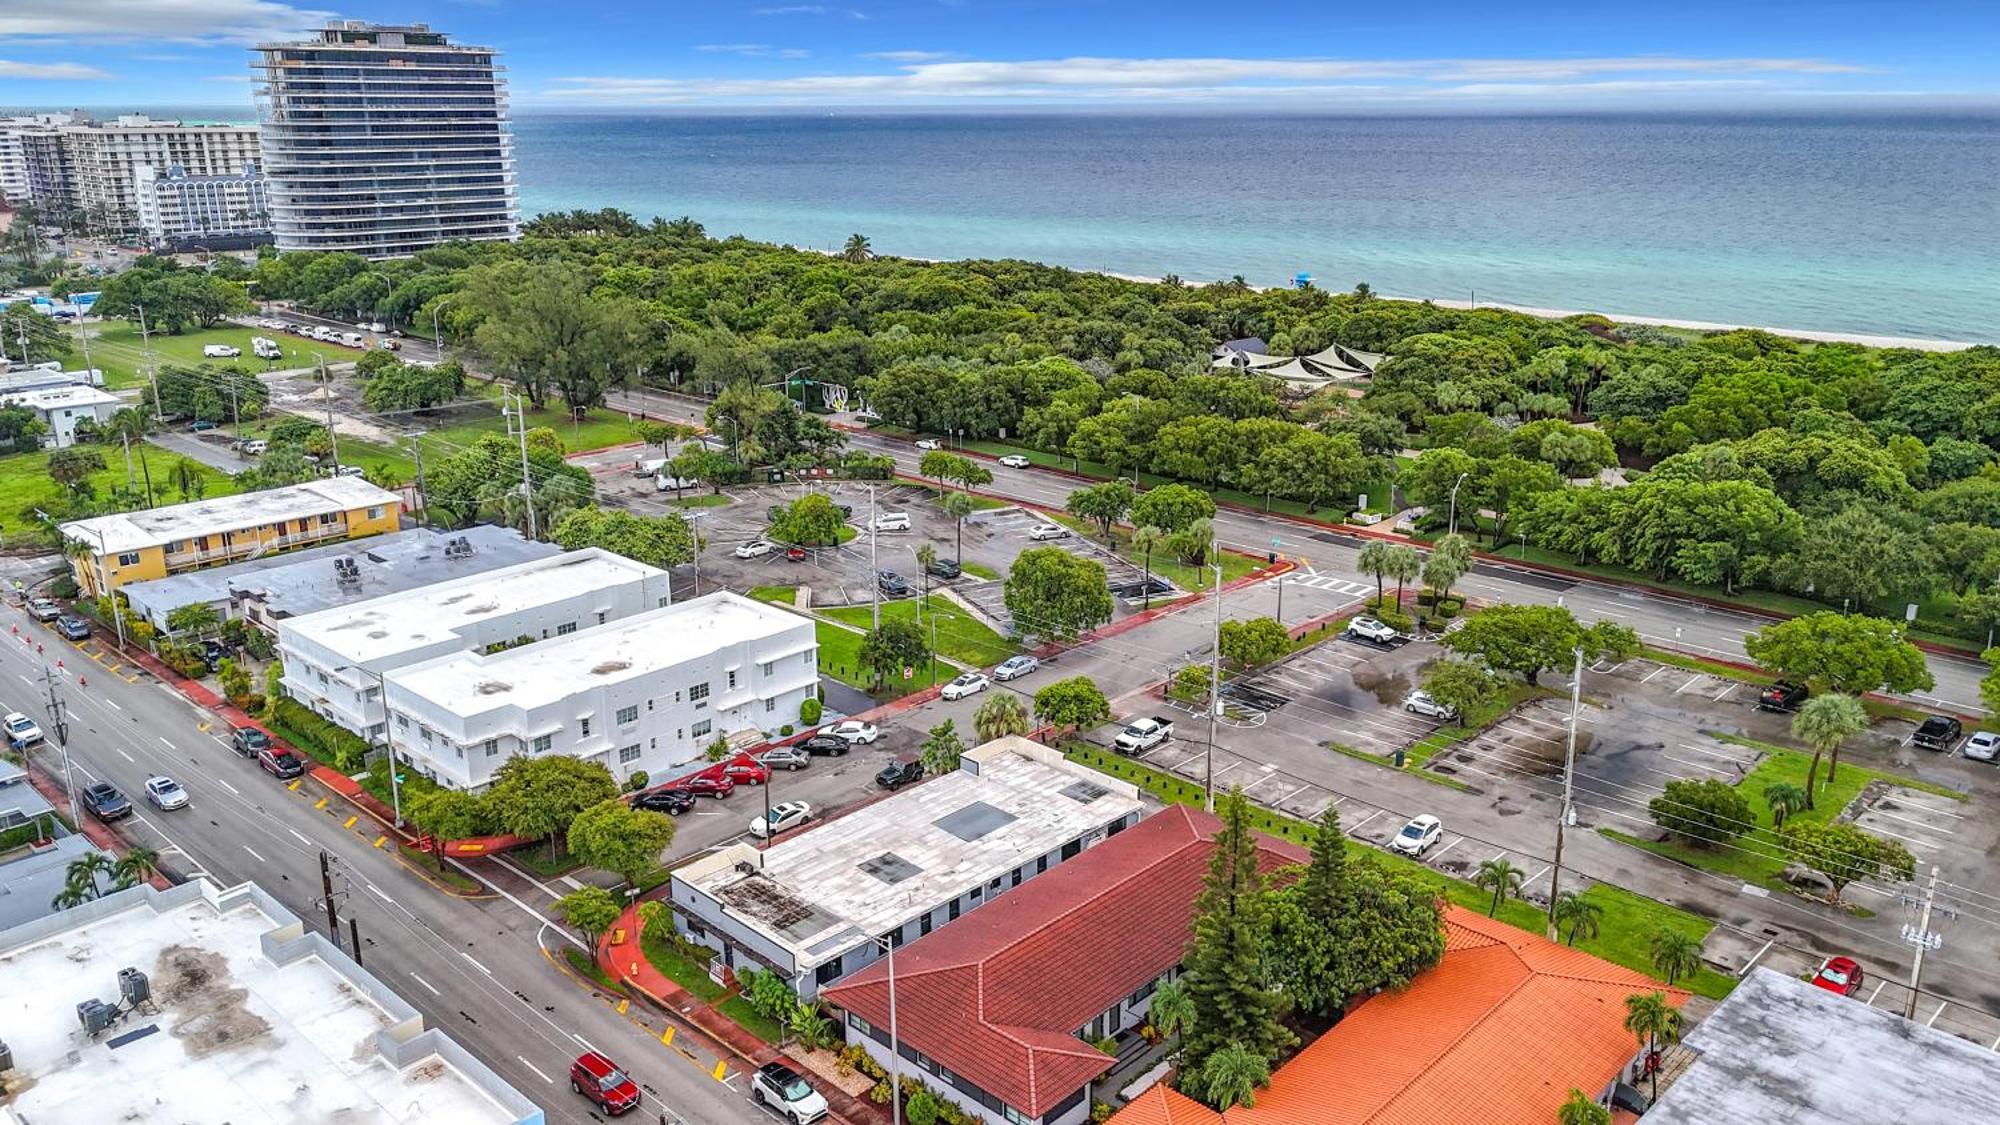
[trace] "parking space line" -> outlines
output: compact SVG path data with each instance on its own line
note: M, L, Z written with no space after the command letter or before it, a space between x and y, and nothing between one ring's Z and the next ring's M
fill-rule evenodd
M1270 804L1277 805L1281 805L1288 800L1312 786L1308 784L1302 784L1274 799Z
M1386 810L1378 809L1354 825L1349 831L1350 835L1358 834L1361 828L1381 815Z
M1642 684L1647 683L1667 670L1669 666L1662 663L1653 671L1639 681Z
M1454 847L1463 842L1468 838L1464 836L1460 836L1436 852L1429 858L1431 862L1435 862Z
M1925 1023L1926 1028L1933 1026L1937 1019L1944 1011L1949 1001L1941 1001L1937 1008Z
M1734 691L1740 685L1733 681L1726 684L1719 692L1712 697L1714 701L1722 701Z
M1913 836L1906 835L1878 828L1877 831L1882 835L1895 839L1901 840L1916 846L1932 849L1938 849L1944 847L1944 843L1931 841Z
M1680 687L1675 690L1675 694L1679 694L1685 692L1696 685L1704 681L1707 677L1700 675L1696 675L1688 680Z
M1521 885L1524 890L1552 870L1552 865L1545 865L1545 867L1539 871L1525 879Z
M1871 992L1866 1002L1868 1006L1872 1006L1876 998L1882 991L1886 985L1886 980L1879 980L1875 990Z
M1873 815L1900 821L1918 826L1927 830L1934 831L1949 835L1955 833L1955 829L1935 826L1921 820L1912 819L1878 809L1873 809L1868 812Z

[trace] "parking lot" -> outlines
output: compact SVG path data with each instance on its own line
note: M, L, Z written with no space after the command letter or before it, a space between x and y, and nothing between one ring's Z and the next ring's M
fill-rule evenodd
M803 770L774 770L768 794L771 805L798 799L810 803L815 819L883 792L873 783L876 772L895 759L915 757L924 738L921 732L883 723L879 740L871 745L857 745L844 757L813 757L811 765ZM698 798L692 810L676 816L679 828L667 858L672 862L740 840L750 839L748 825L763 813L766 794L763 786L739 784L728 798Z

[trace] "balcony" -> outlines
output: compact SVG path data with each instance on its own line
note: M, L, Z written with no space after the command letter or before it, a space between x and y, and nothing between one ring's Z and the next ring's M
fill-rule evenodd
M318 525L306 532L293 531L270 537L242 534L235 542L205 549L187 549L177 552L167 552L165 558L168 571L188 569L279 551L302 545L347 538L347 524L343 522Z

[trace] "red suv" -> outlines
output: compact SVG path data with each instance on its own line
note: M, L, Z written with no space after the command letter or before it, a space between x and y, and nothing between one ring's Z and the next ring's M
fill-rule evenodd
M694 796L703 796L715 798L726 798L733 792L735 782L726 777L714 777L703 774L691 776L678 786Z
M606 1057L598 1052L589 1052L579 1057L570 1068L570 1084L573 1091L591 1100L610 1115L615 1116L629 1111L640 1105L641 1093L637 1085Z

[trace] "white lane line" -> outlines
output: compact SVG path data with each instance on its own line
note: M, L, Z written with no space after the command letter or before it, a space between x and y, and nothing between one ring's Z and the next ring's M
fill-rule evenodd
M441 996L441 992L427 981L413 971L408 974L421 985L430 991L435 995Z
M158 736L160 742L172 750L175 744L164 736Z
M117 748L117 753L130 763L136 763L136 759L122 748Z
M521 1064L541 1078L548 1084L554 1084L554 1080L531 1063L522 1056L517 1055L517 1059Z
M485 966L475 958L468 953L460 951L462 956L475 967L488 976L492 975L492 971Z
M232 785L225 780L216 777L216 782L233 794L240 796L240 792Z
M368 890L386 902L396 906L395 900L371 883L366 884Z
M115 710L122 710L122 708L116 701L106 698L101 701Z
M313 841L295 829L288 829L291 834L303 844L310 848L314 846Z
M24 674L20 674L20 678L31 686L34 686L35 680Z
M260 863L266 863L265 858L247 845L243 845L245 851L249 853L252 857Z
M1544 868L1524 880L1521 886L1524 889L1538 880L1552 869L1552 865Z
M602 1054L589 1041L585 1039L579 1034L571 1033L573 1039L590 1051Z

